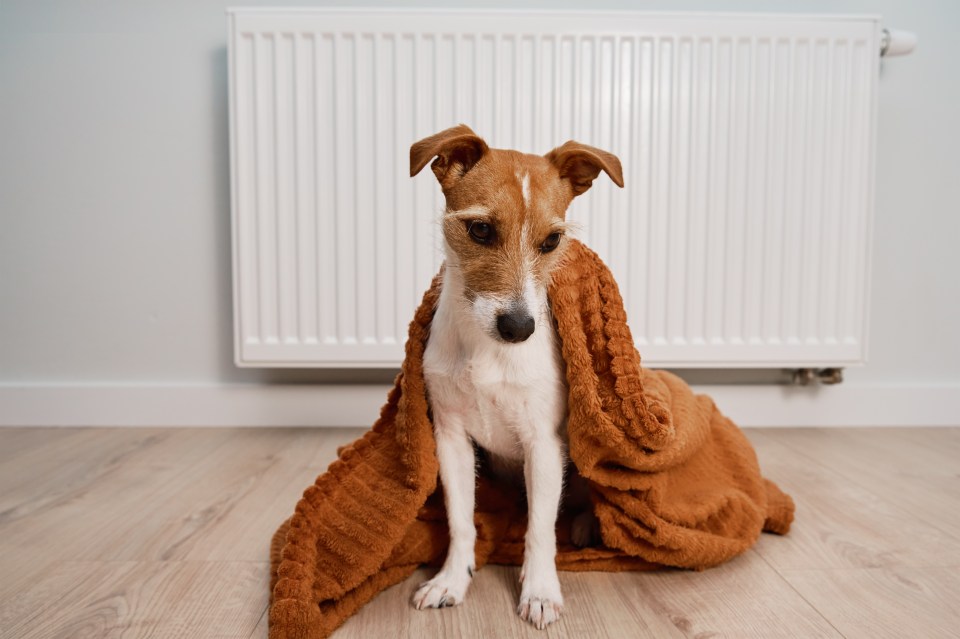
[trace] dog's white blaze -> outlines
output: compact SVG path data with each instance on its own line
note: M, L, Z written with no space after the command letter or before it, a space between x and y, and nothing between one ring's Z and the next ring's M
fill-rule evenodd
M549 310L547 305L545 291L540 288L534 279L529 269L525 275L522 297L524 305L530 314L536 320L536 328L539 329Z
M525 207L529 208L531 199L530 198L530 178L529 173L524 173L521 180L521 188Z
M529 245L530 237L529 221L525 220L521 228L521 241L520 248L523 258L523 269L520 275L522 279L525 283L532 269L532 264L533 260Z
M521 229L521 249L523 253L522 294L522 301L526 309L535 319L538 328L549 312L546 293L546 287L538 284L533 275L533 270L538 253L530 244L530 225L526 220Z

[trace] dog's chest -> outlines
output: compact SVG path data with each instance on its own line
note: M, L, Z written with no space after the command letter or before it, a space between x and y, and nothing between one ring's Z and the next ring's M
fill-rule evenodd
M544 430L555 432L559 430L566 412L566 391L555 331L551 322L543 322L529 341L522 344L498 344L487 336L477 345L454 329L435 325L424 356L424 374L436 428L462 427L477 444L496 455L509 459L523 459L523 443Z

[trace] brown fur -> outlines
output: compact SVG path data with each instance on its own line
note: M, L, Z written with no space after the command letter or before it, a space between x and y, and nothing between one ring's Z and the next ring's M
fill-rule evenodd
M642 370L613 275L593 252L572 239L553 276L549 294L562 351L569 390L569 455L591 488L594 511L600 523L602 545L579 549L569 543L569 521L558 522L558 568L565 570L636 570L667 566L702 569L724 562L748 550L763 530L785 534L793 518L793 501L762 476L752 446L739 429L705 396L696 396L682 380L668 373ZM340 452L339 458L304 493L291 518L276 532L271 549L271 604L269 614L271 639L316 639L325 637L380 591L407 578L420 564L437 562L444 556L448 539L432 428L421 366L441 283L437 277L411 322L402 371L373 429ZM476 563L522 563L525 516L524 498L480 472L475 517L477 528Z
M544 253L539 248L552 232L566 232L565 213L573 198L586 191L602 169L619 185L623 186L621 164L614 154L571 141L543 156L491 148L467 126L462 124L419 141L410 148L410 173L415 176L433 158L431 167L441 185L448 206L442 224L445 239L463 274L468 300L480 293L508 299L516 299L521 295L528 263L531 277L539 286L546 286L551 272L564 252L566 239L552 252ZM484 222L494 227L498 240L489 245L479 244L468 235L470 222ZM523 194L524 175L528 181L528 199Z

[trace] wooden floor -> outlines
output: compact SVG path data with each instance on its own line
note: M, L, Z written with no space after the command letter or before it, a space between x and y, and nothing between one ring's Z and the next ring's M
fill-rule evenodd
M960 429L749 429L766 474L791 493L799 506L794 530L786 537L764 535L754 549L724 566L704 572L666 571L616 575L560 573L567 605L562 620L543 634L523 625L515 615L517 568L488 567L479 571L465 606L418 612L407 604L415 585L428 574L424 571L382 594L346 623L335 637L867 637L957 637L960 633ZM337 446L358 436L355 430L261 429L0 429L0 637L267 637L268 540L277 525L290 513L301 492L334 457Z

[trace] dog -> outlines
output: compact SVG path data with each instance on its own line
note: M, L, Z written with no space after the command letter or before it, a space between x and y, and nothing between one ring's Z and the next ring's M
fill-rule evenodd
M551 274L562 261L570 225L564 218L572 199L588 190L602 170L619 186L623 187L621 161L613 154L571 140L543 156L491 148L466 125L455 126L411 145L410 174L415 177L429 161L447 202L442 221L445 252L442 287L422 363L432 418L451 541L442 569L414 593L413 605L418 609L461 605L474 575L476 532L474 518L477 447L500 474L522 478L529 504L518 615L540 630L559 619L564 600L556 568L556 523L565 474L567 394L563 362L547 296ZM573 541L585 543L595 525L590 508L574 522Z

